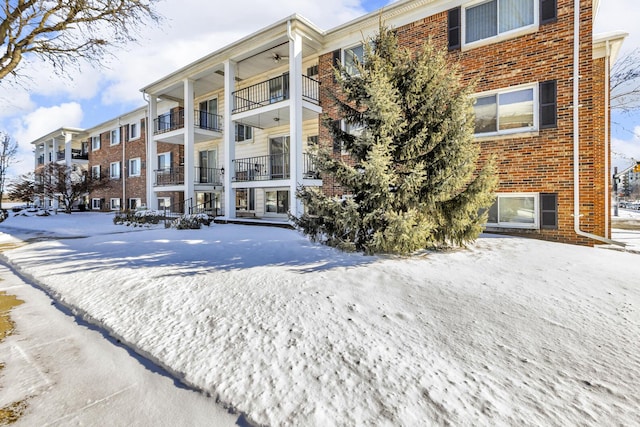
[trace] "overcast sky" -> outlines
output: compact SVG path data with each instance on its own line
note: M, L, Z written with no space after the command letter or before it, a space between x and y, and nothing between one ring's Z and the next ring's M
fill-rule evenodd
M259 29L294 13L301 14L323 29L331 28L390 3L390 0L280 0L268 2L253 0L237 0L212 4L211 0L164 0L159 3L159 11L165 18L161 26L145 28L140 42L116 54L103 69L84 66L81 72L72 72L65 79L54 73L46 64L35 62L27 65L22 70L32 78L23 87L0 82L0 129L9 133L20 143L21 161L11 173L20 174L33 169L33 156L30 142L61 126L88 128L144 105L140 88L201 57ZM640 35L636 30L640 17L637 0L602 0L594 31L605 32L622 30L631 33L623 48L623 54L640 45ZM614 151L625 156L613 161L623 164L633 157L640 160L640 113L629 116L614 115L613 135Z

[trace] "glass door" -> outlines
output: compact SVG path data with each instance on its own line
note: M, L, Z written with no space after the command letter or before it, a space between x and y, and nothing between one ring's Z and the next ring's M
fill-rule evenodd
M205 101L199 103L199 128L214 130L218 129L217 116L218 107L216 98Z
M270 160L269 164L270 170L270 179L285 179L289 178L289 150L290 146L289 136L284 136L280 137L272 138L269 140Z
M216 151L214 150L205 150L199 152L199 183L215 183L215 168L217 164Z

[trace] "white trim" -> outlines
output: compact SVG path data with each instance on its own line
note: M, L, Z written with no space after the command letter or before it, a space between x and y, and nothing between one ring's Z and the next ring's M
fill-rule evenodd
M121 208L121 202L120 198L110 198L110 205L109 203L110 210L120 210ZM114 207L114 202L117 201L117 207Z
M91 139L91 151L96 151L100 149L101 147L101 140L100 135L96 135L98 136L92 136ZM96 146L93 142L97 141L97 148Z
M119 145L121 142L121 131L119 126L118 128L110 130L110 146L117 145ZM117 142L114 142L114 133L118 134L117 135Z
M520 192L516 193L496 193L496 203L498 203L498 214L499 216L499 200L502 198L531 197L534 199L533 215L534 223L500 222L498 217L498 222L496 223L487 222L486 227L505 228L532 229L540 229L540 204L539 197L540 193L534 192Z
M467 43L466 40L466 11L468 9L493 0L479 0L465 5L461 7L461 33L461 50L463 51L495 43L514 38L524 35L537 32L540 25L539 20L540 0L533 0L534 4L533 5L533 23L525 26L501 33L498 32L495 36L488 37ZM496 10L499 17L499 9ZM499 32L499 28L495 29ZM496 24L499 26L499 22Z
M101 199L99 198L92 198L91 207L92 210L100 210L102 206L101 205ZM97 203L97 208L96 205L96 201Z
M128 176L131 177L139 177L141 174L141 165L142 165L140 156L136 158L129 159L128 164L128 172L129 172ZM133 161L137 161L138 165L136 174L131 173L132 169L132 162L135 162Z
M141 128L140 121L136 122L129 123L128 127L128 131L129 135L128 136L128 140L131 141L139 139L141 136ZM132 125L133 127L134 125L137 130L136 134L132 133Z
M498 109L496 119L497 130L493 132L474 133L474 137L481 138L492 136L510 135L517 134L535 132L539 130L539 112L540 108L539 103L539 86L538 81L534 83L529 83L493 90L481 92L473 94L473 98L476 99L493 95L497 95L496 104ZM500 105L498 101L500 95L501 95L528 89L532 89L533 93L533 125L529 127L525 127L503 130L499 130L499 111Z
M109 168L109 175L110 179L120 179L122 175L122 168L120 163L119 161L117 162L111 162ZM118 174L116 177L113 173L113 165L114 165L117 164L118 166Z

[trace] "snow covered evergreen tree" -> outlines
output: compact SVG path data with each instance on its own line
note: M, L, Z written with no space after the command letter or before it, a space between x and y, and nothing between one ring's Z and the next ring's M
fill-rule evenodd
M348 155L348 160L333 154L328 147L317 148L317 160L320 171L326 177L331 175L349 197L339 198L328 196L318 187L301 187L298 192L306 207L306 213L294 220L298 228L313 239L342 249L376 253L407 254L420 249L445 245L463 245L476 239L486 221L486 210L493 203L496 181L492 160L478 170L479 145L474 141L474 114L470 88L462 86L456 67L447 60L446 53L435 48L429 40L420 51L414 53L400 47L393 31L381 25L379 34L365 46L364 62L356 65L359 72L353 73L342 66L335 72L341 91L335 98L340 114L347 126L361 128L361 132L345 132L337 122L325 117L323 123Z

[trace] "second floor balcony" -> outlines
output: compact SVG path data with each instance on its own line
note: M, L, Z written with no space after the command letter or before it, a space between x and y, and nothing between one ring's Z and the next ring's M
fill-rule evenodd
M232 181L236 182L259 181L282 180L290 178L290 156L288 152L282 154L278 154L237 159L233 160L234 168ZM303 179L321 179L313 156L303 153Z
M80 149L71 149L71 159L74 160L88 160L89 158L89 153ZM63 149L62 151L58 151L56 154L56 160L59 161L64 161L65 159L65 152Z
M156 186L166 186L183 185L185 182L184 166L179 166L175 167L156 170L154 172L155 179L153 184ZM194 183L215 186L219 186L223 185L223 178L224 170L215 168L195 167Z

